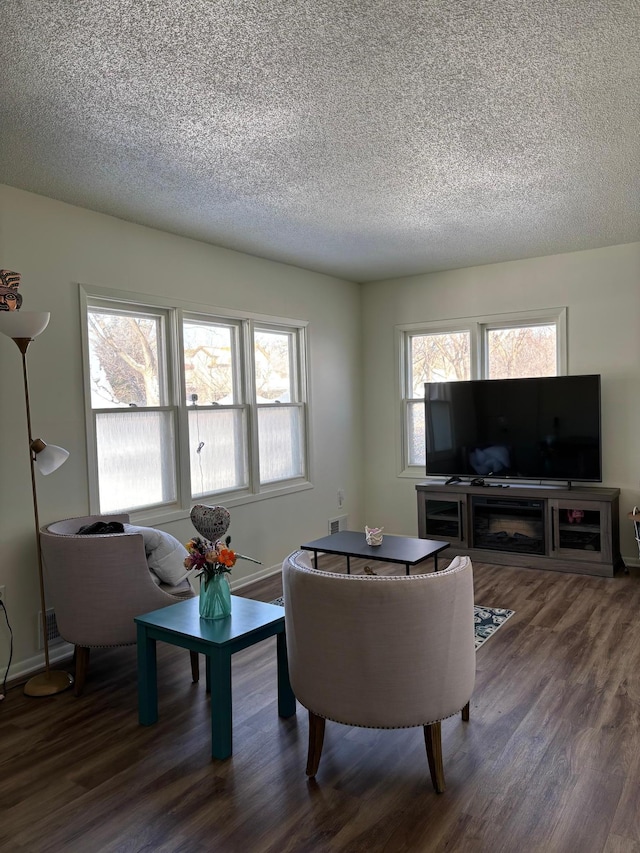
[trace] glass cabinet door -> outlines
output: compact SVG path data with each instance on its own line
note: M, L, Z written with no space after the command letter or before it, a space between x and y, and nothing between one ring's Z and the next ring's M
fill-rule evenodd
M610 550L610 535L607 529L607 515L603 510L603 505L597 502L588 502L563 500L550 502L552 516L553 546L557 554L584 560L601 560Z
M440 496L432 497L425 495L425 538L440 540L444 539L453 542L463 542L465 538L464 521L464 503L458 494L450 499L444 499Z

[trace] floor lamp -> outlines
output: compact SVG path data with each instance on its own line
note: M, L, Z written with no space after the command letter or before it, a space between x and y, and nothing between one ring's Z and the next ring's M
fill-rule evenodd
M43 332L48 324L50 315L42 312L0 311L0 333L12 338L21 352L23 372L28 438L35 527L40 600L45 661L45 671L29 679L24 688L25 694L31 696L46 696L61 692L72 685L74 677L63 671L55 671L50 668L43 568L39 531L39 518L36 485L35 468L45 475L51 473L61 466L69 455L68 451L54 445L47 445L40 439L34 439L32 434L26 352L33 339Z

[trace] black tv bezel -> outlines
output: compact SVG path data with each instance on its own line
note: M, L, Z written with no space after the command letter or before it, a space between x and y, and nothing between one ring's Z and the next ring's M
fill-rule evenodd
M552 483L603 483L602 446L602 389L601 374L563 374L559 376L547 377L531 377L500 379L475 379L444 382L424 382L425 429L425 468L427 477L433 479L440 479L444 478L461 482L465 480L490 480L496 482L508 482L537 484ZM429 400L427 392L428 387L433 386L468 384L487 384L493 382L513 382L530 381L541 382L575 378L597 378L598 432L598 460L599 478L571 477L548 477L491 474L481 476L460 471L440 472L429 472L429 425L428 408Z

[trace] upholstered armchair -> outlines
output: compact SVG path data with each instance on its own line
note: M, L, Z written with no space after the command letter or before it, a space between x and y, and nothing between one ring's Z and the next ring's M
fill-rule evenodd
M128 525L129 517L126 513L106 516L90 516L63 520L41 528L40 537L47 590L55 610L58 629L62 638L75 646L75 694L80 695L85 684L91 648L136 644L136 627L133 617L167 606L195 595L187 579L175 585L163 583L150 570L142 532L78 535L78 529L100 521L116 521ZM198 655L191 652L191 671L194 682L199 678Z
M309 712L309 743L306 775L316 776L322 751L326 720L356 726L380 728L423 727L431 779L438 794L445 790L441 737L441 720L462 711L462 720L469 720L469 703L475 680L475 659L472 563L468 557L457 557L446 570L422 575L350 575L314 570L305 552L297 551L287 557L283 565L283 586L290 679L295 696Z

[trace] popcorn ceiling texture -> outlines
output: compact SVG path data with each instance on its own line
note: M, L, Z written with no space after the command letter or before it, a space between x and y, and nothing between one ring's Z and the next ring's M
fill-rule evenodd
M640 1L624 0L292 0L3 0L0 16L0 182L130 220L254 254L361 281L630 242L640 240Z

